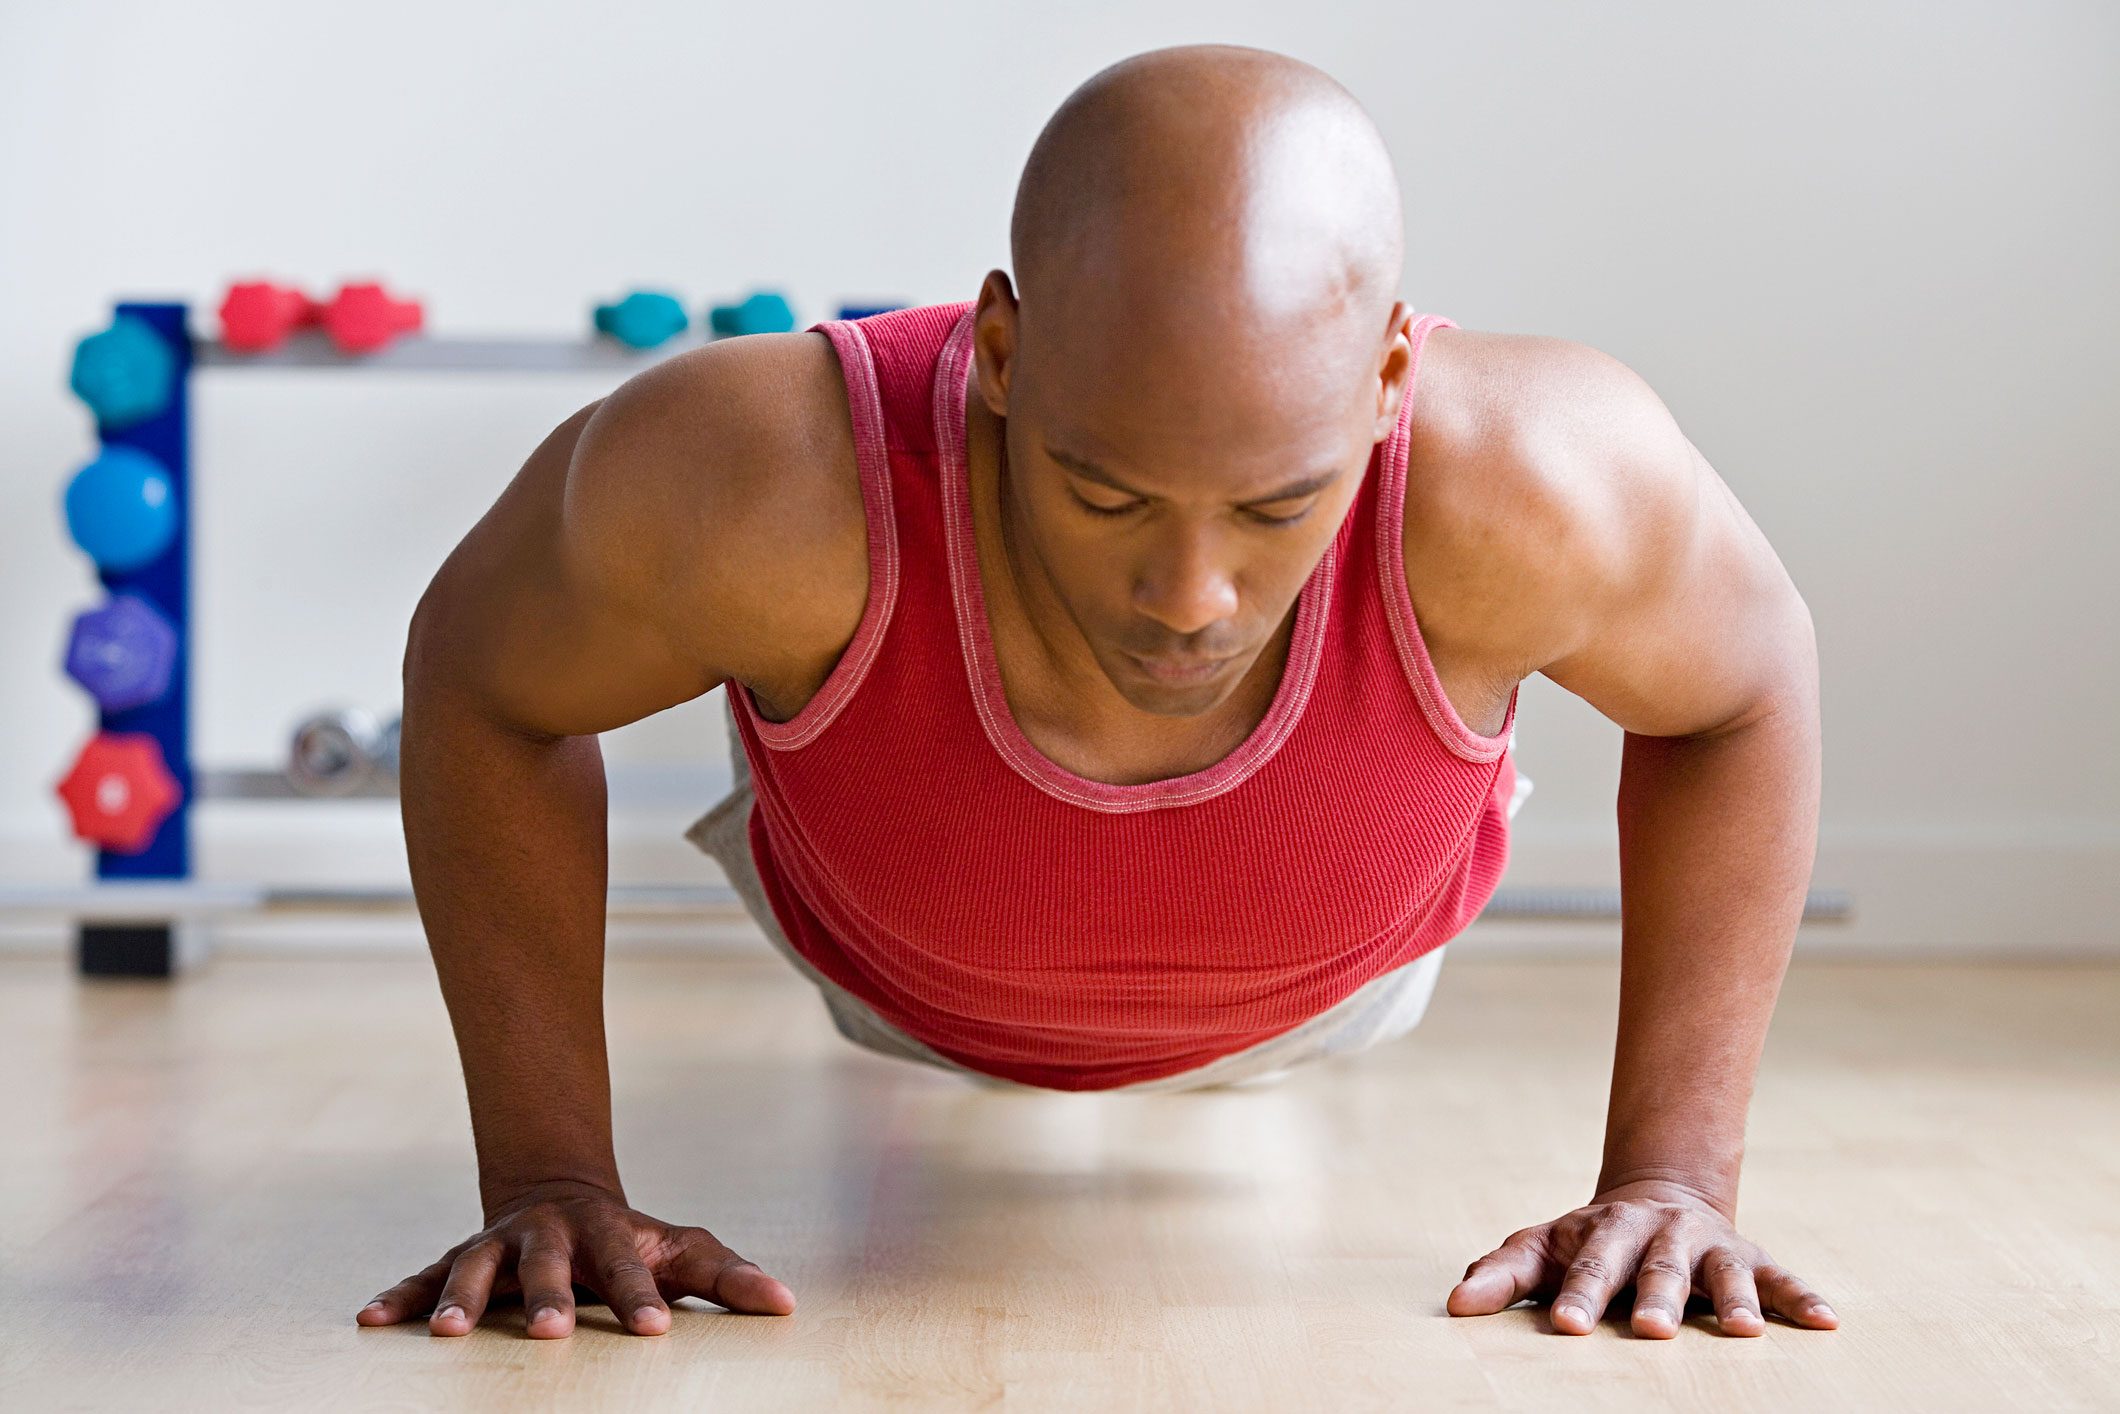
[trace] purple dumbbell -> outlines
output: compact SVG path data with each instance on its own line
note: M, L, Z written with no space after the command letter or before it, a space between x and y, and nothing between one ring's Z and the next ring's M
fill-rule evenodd
M65 671L92 695L105 713L114 713L155 702L169 690L178 646L176 630L149 602L133 594L120 592L103 605L75 617L65 659Z

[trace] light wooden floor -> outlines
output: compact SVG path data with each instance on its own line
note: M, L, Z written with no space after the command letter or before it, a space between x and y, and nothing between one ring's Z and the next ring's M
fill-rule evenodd
M222 956L180 985L76 983L58 958L1 959L0 1409L559 1408L1238 1410L1453 1408L2056 1409L2120 1405L2120 969L1800 965L1790 979L1755 1106L1743 1228L1832 1299L1843 1328L1727 1338L1702 1314L1672 1342L1632 1339L1621 1315L1587 1338L1553 1335L1540 1308L1454 1320L1441 1303L1465 1264L1515 1229L1583 1202L1596 1165L1617 979L1608 964L1484 964L1453 954L1424 1028L1388 1048L1305 1071L1276 1089L1133 1097L998 1092L851 1048L832 1031L813 992L770 956L616 958L610 1004L622 1158L635 1204L666 1219L704 1224L791 1285L801 1306L792 1318L739 1316L687 1301L667 1337L635 1338L588 1305L571 1341L529 1341L515 1305L466 1340L354 1325L356 1308L477 1225L464 1103L440 1000L423 956L328 960Z

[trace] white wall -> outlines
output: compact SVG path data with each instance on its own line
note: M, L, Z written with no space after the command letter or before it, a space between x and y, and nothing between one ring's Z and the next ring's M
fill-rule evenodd
M89 867L50 790L95 718L56 667L65 617L94 600L94 579L57 519L59 485L93 447L88 417L62 388L67 350L123 296L182 295L209 310L229 278L262 271L320 286L370 271L424 297L438 332L571 332L591 299L642 281L672 282L695 303L773 282L813 320L845 301L966 299L1005 253L1009 202L1021 158L1051 107L1098 66L1156 44L1218 39L1284 50L1327 68L1368 104L1394 146L1408 198L1407 298L1473 327L1551 333L1601 346L1643 372L1766 530L1815 612L1825 664L1826 814L1816 884L1855 891L1860 923L1814 936L1817 946L2114 950L2120 868L2120 754L2110 741L2120 670L2113 627L2120 220L2120 13L2107 4L1274 4L590 5L87 3L4 3L0 23L0 879L80 879ZM299 711L325 700L391 704L404 619L430 571L553 423L604 389L597 379L278 375L206 376L196 402L199 759L266 764ZM1538 679L1523 695L1521 761L1539 785L1520 822L1512 882L1614 882L1618 729ZM402 852L389 807L280 813L209 805L199 818L206 872L401 879ZM613 762L721 758L718 718L694 704L606 739ZM617 824L619 878L713 877L675 836L676 809Z

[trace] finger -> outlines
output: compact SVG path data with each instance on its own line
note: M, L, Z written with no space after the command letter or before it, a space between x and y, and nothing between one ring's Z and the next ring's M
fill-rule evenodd
M505 1245L497 1239L486 1239L465 1250L453 1264L429 1322L430 1334L446 1336L464 1336L476 1327L487 1305L505 1253Z
M1503 1311L1521 1300L1539 1295L1550 1286L1555 1274L1544 1238L1516 1234L1493 1251L1472 1263L1445 1303L1448 1313L1455 1316L1484 1315Z
M1551 1317L1555 1329L1563 1334L1585 1335L1593 1331L1614 1294L1632 1273L1650 1234L1641 1225L1615 1219L1594 1229L1568 1264L1559 1294L1555 1297Z
M742 1258L703 1229L690 1229L682 1239L678 1252L666 1267L661 1284L662 1294L673 1300L684 1295L697 1295L733 1311L780 1315L792 1314L796 1306L793 1294L784 1284L766 1274L757 1264Z
M1645 1248L1634 1275L1635 1295L1629 1325L1637 1337L1665 1340L1676 1335L1683 1322L1684 1311L1692 1289L1692 1260L1683 1240L1673 1225L1660 1229Z
M1736 1336L1757 1336L1764 1333L1765 1321L1760 1312L1760 1298L1754 1282L1752 1263L1743 1255L1726 1247L1716 1247L1703 1254L1700 1266L1700 1280L1717 1313L1718 1324L1725 1334Z
M356 1315L357 1323L368 1326L379 1326L393 1324L429 1310L457 1254L453 1248L450 1253L421 1271L404 1279L376 1297Z
M526 1331L533 1338L559 1338L571 1334L575 1323L575 1305L572 1287L572 1235L556 1227L536 1229L524 1239L517 1269L527 1318Z
M670 1314L659 1293L654 1276L640 1254L638 1241L629 1225L616 1221L599 1225L588 1235L593 1286L627 1330L640 1335L660 1335L670 1328Z
M1818 1329L1835 1329L1839 1324L1837 1315L1825 1300L1792 1273L1777 1265L1770 1263L1757 1269L1757 1281L1769 1310L1799 1324Z

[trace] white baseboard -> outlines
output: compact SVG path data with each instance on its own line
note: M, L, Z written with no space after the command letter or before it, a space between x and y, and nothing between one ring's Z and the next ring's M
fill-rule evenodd
M1813 868L1812 888L1844 891L1853 903L1846 922L1806 924L1797 931L1798 955L2019 960L2120 958L2120 836L2100 830L2060 831L1872 827L1824 833ZM1504 885L1618 885L1616 840L1586 830L1573 841L1535 832L1514 841ZM1474 923L1466 942L1501 953L1577 950L1599 944L1618 950L1619 924L1491 920Z

